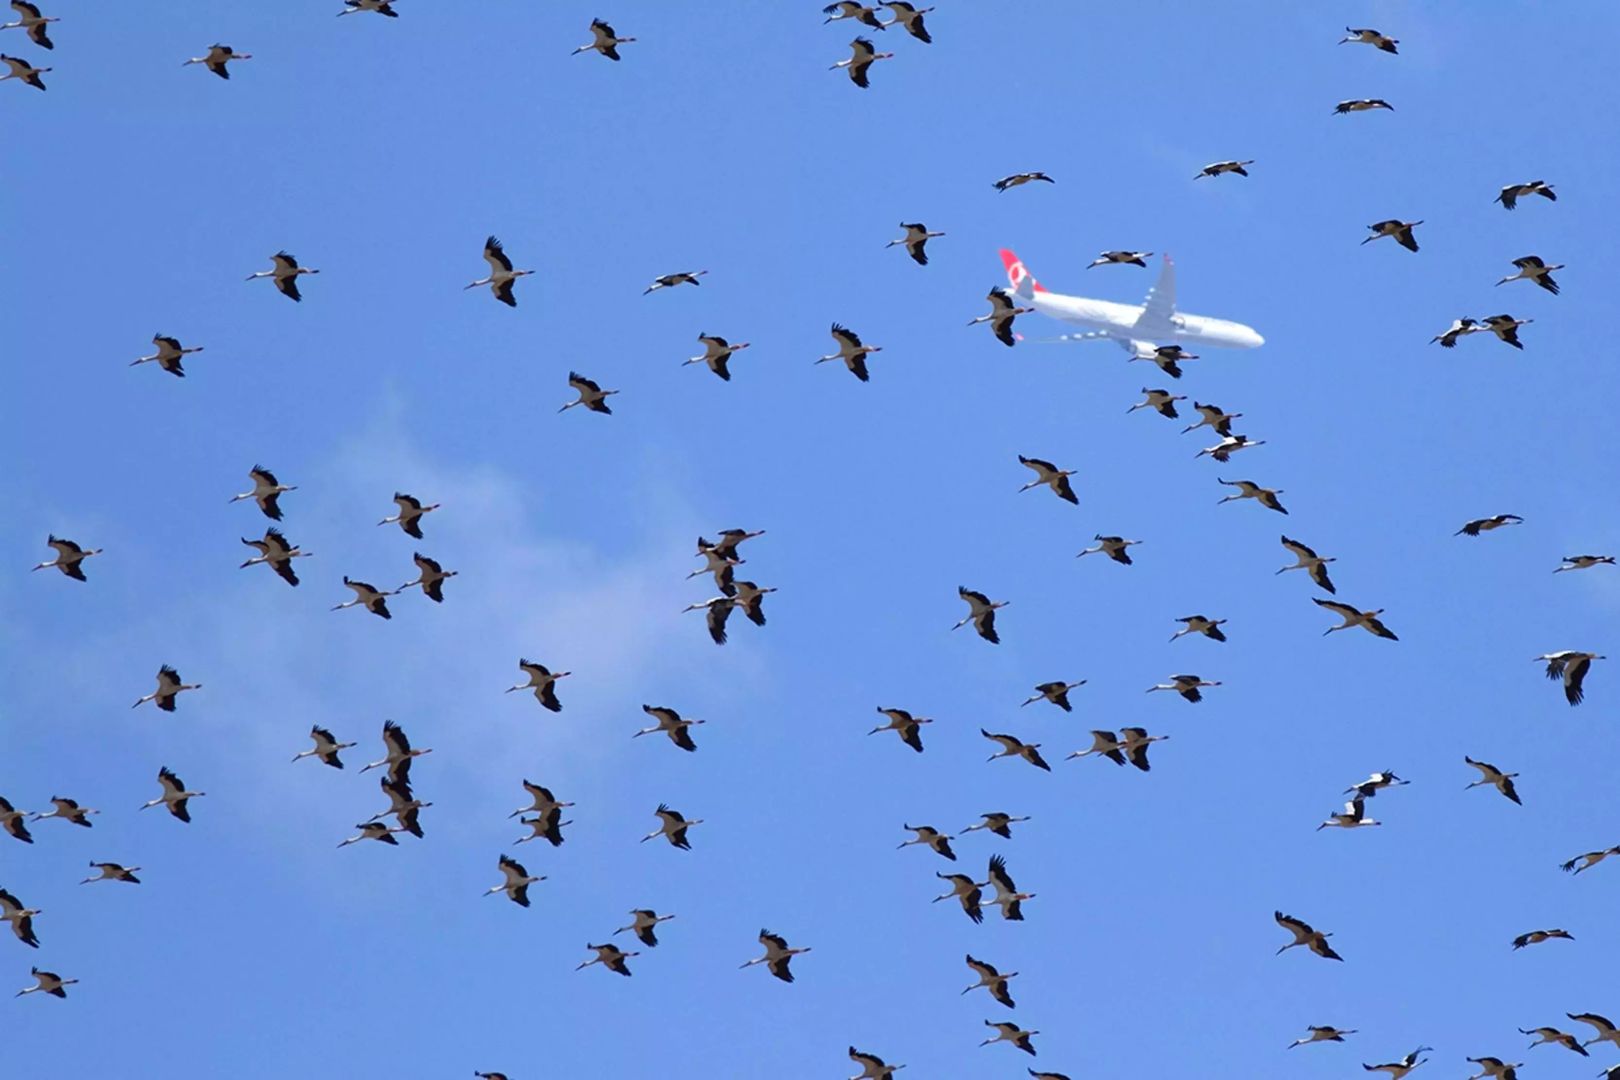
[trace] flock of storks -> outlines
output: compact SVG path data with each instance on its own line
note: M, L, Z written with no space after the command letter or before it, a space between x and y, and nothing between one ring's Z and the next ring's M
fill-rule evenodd
M396 833L422 837L421 812L431 806L414 791L411 766L431 749L413 747L402 726L388 720L382 728L383 756L359 770L381 769L380 787L390 804L337 846L369 840L397 846ZM696 543L702 565L687 576L712 575L719 594L685 609L704 611L711 640L724 645L733 610L764 627L764 598L775 589L737 578L739 545L764 533L731 528ZM251 500L271 523L261 537L241 540L256 553L241 566L266 565L291 587L301 584L293 560L310 557L281 531L281 495L298 490L256 464L249 473L254 487L229 501ZM955 902L973 923L982 922L986 905L1015 922L1035 894L1018 890L1002 854L991 855L984 875L935 873L949 887L934 900ZM383 619L392 618L387 599L416 586L434 603L445 602L444 586L457 572L416 551L417 577L391 590L343 576L354 597L332 610L358 606ZM934 9L901 2L872 5L842 0L825 7L826 22L853 21L876 31L898 26L921 44L933 41L923 17ZM565 802L544 785L523 781L530 801L510 814L531 831L513 841L563 844ZM53 811L28 813L0 796L0 826L16 841L34 843L29 825L52 819L89 829L98 811L65 796L52 796ZM1128 728L1091 731L1091 745L1069 757L1097 756L1147 772L1149 746L1168 737ZM1317 827L1351 829L1380 825L1366 813L1367 800L1408 781L1385 769L1346 789L1349 800ZM1586 1042L1552 1025L1521 1030L1536 1041L1587 1057L1594 1042L1620 1049L1620 1029L1597 1013L1571 1013L1568 1018L1591 1027L1596 1036ZM1598 653L1564 649L1538 657L1573 706L1582 702L1584 681ZM517 269L493 235L482 249L490 273L465 287L487 287L501 303L516 307L515 283L532 270ZM1210 426L1224 441L1200 453L1225 463L1235 451L1261 444L1231 430L1240 414L1195 401L1202 420L1183 432ZM1468 334L1487 332L1520 349L1518 328L1532 321L1505 315L1460 319L1434 340L1448 348ZM692 728L705 722L666 706L644 705L653 723L633 735L664 735L683 752L697 751ZM562 711L556 683L571 674L522 657L517 663L525 678L507 692L530 691L545 710ZM139 808L164 807L178 822L190 823L190 801L203 797L166 766L157 772L160 794ZM971 625L984 641L998 643L997 613L1006 603L964 586L957 591L969 611L955 627ZM779 980L793 982L792 957L809 952L776 932L760 930L762 954L741 966L763 965ZM1313 602L1341 618L1323 633L1356 628L1397 641L1377 610L1316 597ZM320 273L283 251L247 280L269 279L287 299L300 301L299 278ZM504 853L496 861L502 880L486 890L527 908L530 886L546 880ZM85 561L103 552L52 534L47 541L56 558L36 565L85 583ZM1302 946L1320 958L1341 960L1324 931L1279 910L1274 921L1292 937L1278 952ZM879 350L842 325L832 325L837 351L815 362L841 360L862 382L870 378L865 359ZM1317 589L1336 595L1326 556L1285 534L1280 541L1296 560L1276 573L1303 568ZM659 826L642 837L690 851L689 831L703 822L661 803L654 812ZM964 960L976 980L961 992L984 988L1002 1007L1016 1007L1008 984L1016 976L970 954ZM42 912L0 887L0 914L23 945L40 948L33 921ZM879 707L885 721L869 733L894 732L912 751L924 752L921 729L932 720L900 708ZM1040 458L1018 457L1036 475L1021 490L1044 486L1066 502L1079 504L1068 471ZM180 693L202 689L165 664L156 675L156 689L135 701L174 713ZM423 518L441 507L396 491L396 513L379 520L421 541ZM309 732L313 746L293 756L343 770L342 752L356 746L317 724ZM57 21L26 0L11 0L18 18L0 29L22 29L37 47L54 49L47 27ZM728 381L732 357L750 345L704 333L704 354L688 359ZM675 915L638 907L611 936L629 933L647 950L658 946L657 928ZM1049 772L1039 744L980 728L982 736L999 747L989 760L1010 756ZM183 357L203 350L158 333L155 353L135 359L184 378ZM609 942L585 944L591 957L578 964L630 976L629 960L643 954ZM834 64L864 89L872 63L894 56L857 36L852 57ZM1533 255L1513 259L1517 272L1496 283L1527 280L1556 295L1555 265ZM1467 786L1488 786L1518 804L1517 773L1465 756L1480 778ZM563 405L611 415L606 398L619 392L570 372L577 398ZM637 40L596 19L590 41L576 49L619 61L619 47ZM914 836L898 846L921 846L954 863L953 835L929 825L903 825ZM1013 345L1012 318L1025 312L1005 290L994 290L989 321L1002 342ZM993 1033L981 1045L1004 1042L1034 1056L1036 1031L1010 1021L984 1021ZM1198 614L1179 618L1172 642L1190 634L1225 643L1227 619ZM1174 692L1192 704L1221 681L1181 673L1146 690ZM1250 500L1287 515L1276 491L1247 480L1222 481L1236 491L1219 501ZM1396 218L1375 223L1363 243L1388 237L1416 253L1416 222ZM1041 682L1023 705L1044 702L1071 712L1070 694L1087 680ZM229 63L252 58L220 43L187 61L229 80ZM854 1080L882 1080L904 1067L850 1045L848 1055L862 1070ZM94 860L84 882L140 883L139 866ZM62 997L80 980L33 967L34 985L17 992ZM1556 200L1551 184L1538 180L1503 187L1497 199L1509 211L1527 195ZM1099 553L1128 567L1136 540L1102 535L1080 555ZM908 222L902 244L915 262L927 266L926 242L946 234ZM1423 1046L1399 1059L1362 1066L1399 1080L1428 1060ZM1371 28L1349 29L1342 41L1398 55L1398 41ZM1515 1080L1520 1064L1484 1055L1466 1059L1479 1067L1476 1078ZM1012 825L1029 819L997 811L962 829L1012 838ZM1144 387L1145 400L1133 405L1174 419L1183 396ZM42 90L48 68L1 54L12 78ZM1457 533L1473 538L1524 519L1506 512L1468 522ZM1356 1030L1316 1024L1289 1047L1344 1040ZM366 12L395 19L395 0L345 0L340 16ZM1530 930L1511 941L1513 950L1574 937L1562 928ZM1620 853L1617 846L1584 853L1561 864L1577 875ZM1247 176L1252 159L1206 165L1196 177ZM1565 556L1557 572L1615 565L1611 555ZM998 192L1054 179L1042 171L1015 173L994 182ZM700 284L701 270L661 275L645 291ZM1091 265L1144 265L1149 252L1103 252ZM1175 346L1163 346L1150 359L1179 379L1178 360L1190 358ZM1341 101L1334 114L1394 109L1380 98ZM1037 1080L1068 1080L1062 1073L1029 1070ZM478 1072L485 1080L507 1080L504 1072ZM1620 1080L1620 1064L1601 1075Z

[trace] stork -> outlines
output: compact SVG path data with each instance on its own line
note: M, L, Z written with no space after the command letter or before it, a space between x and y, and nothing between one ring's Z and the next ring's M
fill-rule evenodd
M74 799L54 796L49 800L55 808L49 813L33 813L31 820L35 822L51 818L57 818L82 827L89 828L93 827L93 823L88 820L88 816L99 814L100 810L84 808Z
M628 958L641 955L639 951L623 951L617 945L610 943L597 945L587 943L586 949L595 950L596 956L578 965L575 970L581 970L593 965L600 964L619 975L628 977L632 975L626 962Z
M139 808L143 810L162 804L171 815L183 823L191 823L188 805L190 799L204 796L206 792L189 790L175 773L167 767L161 767L157 777L162 790L159 797L146 802Z
M1008 605L1008 601L992 601L983 593L958 586L959 597L969 605L970 609L969 615L956 623L951 630L957 629L971 622L979 636L993 644L999 644L1000 640L995 627L995 611Z
M1512 942L1512 949L1516 951L1531 945L1540 944L1553 939L1574 940L1573 935L1562 929L1545 929L1532 931L1516 936Z
M1298 1046L1325 1041L1343 1042L1345 1036L1358 1033L1357 1029L1339 1029L1331 1025L1309 1026L1307 1036L1297 1039L1286 1048L1291 1049Z
M1234 434L1226 437L1217 445L1202 449L1195 455L1195 459L1204 456L1210 456L1216 461L1223 464L1229 461L1232 454L1243 449L1266 444L1266 440L1252 440L1241 434Z
M1488 532L1507 525L1522 524L1523 518L1515 514L1498 514L1491 517L1472 520L1468 522L1453 535L1466 535L1472 537L1478 536L1483 532Z
M898 226L906 231L906 235L903 239L892 240L886 244L885 249L903 244L908 254L918 265L928 265L926 246L928 240L945 236L945 232L929 231L924 223L902 223Z
M1556 296L1560 291L1560 287L1551 276L1551 272L1565 268L1563 264L1548 264L1539 256L1529 255L1511 260L1513 265L1519 270L1513 275L1502 278L1495 284L1499 286L1515 280L1526 280L1531 281Z
M738 604L737 597L722 595L708 600L692 604L683 609L683 613L696 610L705 610L707 627L711 639L718 645L723 645L727 640L727 632L726 628L730 613Z
M1339 102L1333 111L1337 115L1344 115L1356 112L1370 111L1380 109L1393 111L1393 106L1383 99L1352 99Z
M848 1047L848 1056L864 1070L849 1080L892 1080L893 1074L905 1065L888 1065L882 1058L872 1053L861 1051L852 1045Z
M158 351L151 355L138 358L132 361L128 366L137 366L144 363L157 363L162 370L174 376L184 378L186 374L183 367L182 356L204 351L204 347L184 348L177 338L159 333L154 335L152 341Z
M507 816L514 817L532 811L542 816L549 815L553 809L575 806L575 802L557 800L550 789L542 785L535 784L525 779L522 784L531 797L531 804L517 809Z
M355 593L355 599L334 606L329 610L336 611L352 607L361 606L374 615L386 620L392 617L386 603L386 597L395 595L395 591L379 591L372 584L349 578L346 574L342 579L344 585Z
M766 618L762 608L765 595L777 591L776 587L761 587L750 581L737 581L736 592L732 606L743 611L746 617L757 626L766 626Z
M764 964L772 975L782 981L790 983L795 979L789 967L792 957L810 952L810 947L797 948L789 946L785 938L762 928L757 938L766 950L764 955L745 962L740 967L744 969L755 965Z
M1050 767L1039 753L1039 743L1025 743L1013 736L1005 734L994 734L981 727L980 732L983 737L1000 745L1001 749L986 760L991 761L1004 757L1018 757L1038 768L1050 772Z
M980 987L986 987L994 999L1008 1008L1015 1008L1015 1002L1009 992L1008 981L1019 974L1015 971L1002 974L994 965L974 958L970 953L965 956L965 962L977 977L978 981L961 991L962 996Z
M1144 387L1141 392L1146 396L1144 400L1131 406L1127 411L1127 415L1141 408L1152 408L1165 418L1178 419L1179 415L1174 403L1178 401L1186 400L1186 395L1173 395L1163 389L1152 389Z
M1217 162L1206 166L1193 178L1216 177L1229 173L1246 177L1250 175L1246 170L1246 166L1254 164L1254 159L1248 160L1232 160Z
M679 812L661 803L654 812L660 820L660 827L641 838L643 842L662 836L674 847L683 850L692 850L686 834L689 828L703 823L702 819L688 820Z
M823 25L836 21L851 19L878 30L886 29L887 24L883 23L876 14L876 7L882 5L868 5L851 0L839 0L822 8L822 13L827 16Z
M355 742L339 742L329 729L316 724L310 729L310 737L314 743L313 748L297 753L291 761L295 763L300 760L311 757L318 758L322 764L341 770L345 767L339 755L339 751L359 745Z
M498 866L503 875L503 882L485 891L485 896L503 893L514 903L525 908L529 907L528 886L546 880L545 875L537 876L531 875L522 864L504 854L499 857Z
M15 896L5 889L0 888L0 918L8 922L15 936L24 944L34 948L39 948L39 942L32 923L34 917L43 913L42 909L27 908Z
M558 411L563 412L577 406L583 406L589 411L611 416L612 411L604 399L621 391L614 389L603 390L598 383L578 373L569 372L568 384L578 393L577 399L562 406Z
M1353 794L1358 798L1363 799L1375 797L1378 792L1388 787L1406 785L1410 781L1400 778L1390 770L1384 770L1370 774L1368 779L1350 788L1345 789L1344 794Z
M1276 497L1282 493L1282 489L1268 489L1248 480L1229 482L1217 477L1219 483L1240 489L1237 494L1227 496L1218 501L1217 505L1241 499L1255 499L1264 507L1286 515L1288 512Z
M29 812L16 809L10 801L0 795L0 827L15 839L25 843L34 843L26 824Z
M717 376L724 381L730 381L731 377L729 363L734 354L750 347L750 343L744 342L733 344L723 337L700 332L698 339L705 347L704 354L684 360L682 366L703 363Z
M419 822L420 810L430 807L433 803L423 801L414 795L407 777L386 775L379 780L379 787L390 800L390 807L373 816L372 821L377 821L384 817L393 815L401 830L418 838L422 838L424 834Z
M1018 489L1020 493L1042 485L1048 486L1059 498L1072 504L1078 505L1078 499L1068 478L1075 474L1075 470L1061 470L1049 461L1024 456L1020 454L1018 458L1019 462L1034 472L1036 477Z
M1359 626L1378 637L1394 641L1399 638L1385 626L1379 618L1384 609L1363 611L1345 603L1313 597L1312 602L1318 606L1337 614L1343 620L1340 625L1331 627L1323 632L1323 637L1333 632Z
M47 29L48 24L61 21L56 17L46 17L42 15L39 7L28 0L11 0L10 6L20 16L19 20L0 25L0 29L23 28L33 43L47 50L54 49L54 44L49 37Z
M1505 210L1513 210L1519 198L1534 195L1539 195L1551 201L1558 200L1553 187L1543 180L1538 179L1523 183L1511 184L1503 187L1495 201L1501 203Z
M1219 406L1208 403L1201 403L1194 400L1194 407L1201 417L1200 421L1183 429L1181 434L1186 434L1206 426L1210 427L1218 434L1224 437L1232 435L1231 426L1232 421L1245 415L1240 413L1227 413Z
M1198 634L1223 643L1228 639L1219 627L1229 621L1225 619L1211 619L1203 615L1186 616L1174 620L1183 624L1183 628L1174 633L1170 641L1173 642L1179 638L1191 634Z
M863 382L869 381L869 372L866 361L866 356L883 350L881 346L865 346L859 335L835 322L831 326L830 333L839 346L838 352L820 357L814 362L818 364L841 359L856 378Z
M1544 654L1535 658L1535 662L1546 662L1546 678L1553 680L1562 679L1566 699L1571 706L1579 705L1584 698L1584 680L1594 659L1607 659L1603 655L1571 650L1565 650L1557 653Z
M302 301L297 281L300 276L318 274L318 269L301 267L292 255L283 250L270 257L274 268L250 275L246 280L251 281L262 278L271 278L275 286L283 295L296 302Z
M131 707L136 708L149 701L154 702L161 711L172 712L176 711L176 698L180 692L202 689L202 684L184 684L178 672L172 666L162 665L157 675L157 690L138 699Z
M1483 319L1483 328L1492 333L1501 341L1521 350L1523 346L1518 336L1518 328L1533 322L1533 319L1520 319L1508 314L1498 314Z
M1128 362L1148 361L1157 365L1162 372L1174 379L1180 379L1183 373L1178 363L1200 359L1199 355L1189 353L1179 345L1168 345L1134 350Z
M211 72L222 79L229 80L231 76L227 66L229 62L247 60L252 58L251 54L237 54L231 46L222 44L215 44L210 46L206 55L189 59L183 62L182 67L202 63Z
M595 51L613 61L621 60L617 47L622 44L636 42L634 37L619 37L611 25L600 19L593 19L591 26L593 41L575 49L571 55L577 55L584 52Z
M1472 318L1459 318L1454 320L1448 329L1432 338L1430 344L1437 342L1443 347L1454 348L1459 337L1486 331L1487 328L1478 321Z
M1072 707L1068 698L1068 692L1087 684L1087 680L1083 679L1074 682L1054 681L1037 684L1034 688L1037 693L1021 703L1021 707L1043 700L1055 705L1066 712L1072 712Z
M1421 1059L1417 1056L1426 1051L1432 1052L1432 1047L1418 1047L1399 1061L1374 1065L1363 1063L1364 1070L1371 1072L1387 1072L1393 1080L1401 1080L1416 1068L1429 1059Z
M1089 269L1104 265L1117 265L1126 264L1146 268L1145 260L1153 255L1153 252L1117 251L1104 251L1085 268Z
M868 735L891 730L896 732L904 743L920 754L924 750L920 735L920 725L934 722L932 718L914 716L905 709L877 707L877 712L888 717L888 723L869 730Z
M1616 557L1609 555L1578 555L1562 557L1562 565L1556 569L1553 573L1575 570L1587 569L1599 565L1616 565Z
M736 557L734 551L727 552L716 546L704 546L700 537L699 554L705 561L705 565L692 571L686 576L688 580L706 573L712 574L718 589L725 596L735 596L736 592L734 567L746 561Z
M528 826L531 830L529 835L516 839L513 844L519 844L538 839L544 839L554 847L560 847L565 840L561 831L562 827L573 824L572 820L566 821L562 820L562 810L560 806L554 806L548 812L529 818L520 818L520 824Z
M1169 735L1148 735L1146 729L1139 727L1124 727L1120 733L1121 739L1120 746L1130 764L1144 772L1150 771L1151 765L1147 756L1148 747L1155 742L1170 739Z
M982 1041L980 1046L988 1045L998 1042L1008 1042L1032 1056L1037 1055L1030 1038L1040 1032L1036 1030L1025 1030L1015 1023L1009 1022L993 1022L986 1020L983 1024L997 1031L997 1035Z
M1011 174L993 182L993 187L1000 193L1032 182L1039 181L1055 184L1055 180L1043 171L1033 171Z
M1016 306L1012 294L1002 287L996 286L989 291L987 298L991 304L991 312L969 321L968 326L988 322L997 340L1009 347L1016 345L1016 337L1013 330L1015 320L1018 315L1030 313L1034 308Z
M100 554L104 549L85 549L74 541L57 537L52 533L47 540L47 545L55 550L56 558L52 561L40 563L31 568L35 571L51 568L55 568L68 577L82 582L87 580L81 565L84 559Z
M545 665L520 658L518 665L529 681L507 688L506 693L528 690L532 690L537 701L546 709L553 712L561 712L562 706L556 694L555 685L559 679L570 676L571 672L565 671L553 673Z
M1336 594L1336 589L1329 577L1326 564L1336 561L1336 557L1321 557L1309 546L1283 535L1281 539L1282 545L1295 556L1296 562L1292 565L1283 567L1274 573L1278 574L1297 569L1306 569L1311 580L1319 587L1331 594Z
M690 732L690 727L705 723L702 719L683 718L676 710L666 707L643 704L641 709L656 721L652 726L639 729L632 737L638 737L649 734L664 733L680 749L691 752L697 749Z
M418 577L401 585L394 593L398 593L415 586L420 586L423 592L428 598L437 603L443 603L443 583L450 578L458 575L458 571L445 571L438 561L418 553L413 553L413 560L419 571Z
M1011 839L1010 824L1030 820L1029 816L1012 816L1002 812L990 812L981 814L981 821L962 829L963 833L984 829L1004 838Z
M662 289L675 287L684 284L689 284L693 286L701 286L699 278L707 274L707 269L693 272L681 272L662 275L654 279L653 283L644 290L643 295Z
M1582 1043L1583 1047L1607 1041L1620 1048L1620 1028L1603 1016L1595 1013L1565 1014L1568 1018L1588 1025L1594 1028L1596 1034L1594 1038Z
M1347 36L1337 43L1358 43L1370 45L1382 51L1392 54L1398 54L1398 39L1391 38L1372 28L1352 28L1346 27Z
M424 506L418 498L408 494L397 492L392 497L398 509L396 514L385 518L378 522L379 526L397 522L405 533L415 539L424 539L420 526L420 519L426 514L440 508L440 504L436 503Z
M272 520L279 521L283 518L278 499L282 493L298 490L296 485L284 485L280 483L275 474L259 465L255 465L250 470L249 475L253 482L253 490L235 495L228 502L233 503L250 499L254 501L264 515Z
M1544 1044L1559 1045L1584 1057L1589 1057L1588 1053L1574 1035L1562 1031L1554 1027L1544 1026L1532 1029L1519 1029L1521 1033L1534 1035L1538 1038L1530 1044L1530 1048Z
M241 538L242 544L253 548L260 553L243 562L239 568L245 568L262 563L269 566L274 572L291 586L296 587L301 583L291 561L298 557L310 557L313 553L306 552L286 539L277 528L268 527L262 540Z
M1350 829L1368 826L1378 826L1382 823L1365 815L1364 800L1358 797L1346 803L1344 811L1332 813L1329 818L1317 826L1317 831L1330 827Z
M1001 908L1003 919L1009 921L1023 921L1021 906L1023 901L1035 898L1035 894L1018 891L1006 867L1005 859L999 855L991 855L988 865L989 884L993 886L996 894L991 902Z
M961 874L945 874L936 872L936 877L949 883L951 889L930 901L936 903L940 901L954 898L959 901L964 912L975 924L982 923L983 917L981 905L982 897L982 888L990 882L975 882L970 876Z
M1494 765L1465 756L1465 763L1480 772L1481 778L1467 785L1464 790L1484 785L1494 786L1503 796L1518 805L1522 804L1512 780L1520 774L1504 772Z
M413 748L408 736L401 726L391 720L385 720L381 736L385 746L385 757L363 766L361 773L377 768L386 767L390 776L408 780L411 762L416 758L432 752L432 748Z
M1294 940L1278 949L1278 954L1297 946L1305 946L1317 955L1326 959L1342 961L1342 957L1335 952L1326 940L1333 934L1318 931L1302 920L1286 915L1279 910L1273 913L1277 924L1293 935Z
M930 826L915 827L908 825L902 825L905 829L915 833L914 838L900 843L898 849L914 845L926 845L935 853L951 861L956 861L956 856L950 844L951 837Z
M494 296L509 307L517 307L513 289L516 279L533 274L533 270L515 270L499 239L492 235L486 238L483 255L490 268L490 274L465 286L463 291L488 285Z
M1400 219L1389 219L1367 226L1372 234L1361 241L1362 246L1379 238L1394 237L1401 246L1416 253L1420 249L1414 237L1414 228L1425 223L1421 220L1407 222Z
M890 9L894 17L884 27L898 23L912 36L925 44L932 44L932 39L922 16L934 10L934 6L919 8L906 0L884 0L881 6Z
M17 79L28 85L43 91L47 88L40 75L53 71L50 67L35 67L30 62L0 53L0 63L4 63L9 68L9 73L0 77L0 81Z
M1127 550L1129 546L1139 545L1143 541L1127 539L1119 536L1106 536L1097 533L1093 538L1099 543L1078 553L1076 558L1096 553L1106 554L1111 560L1124 565L1132 565L1133 561Z
M737 558L737 548L745 541L764 535L766 530L751 531L740 528L729 528L715 533L717 540L711 544L705 537L698 537L697 554L705 557L711 550L723 558L735 561L744 561Z
M830 70L846 69L852 82L859 88L869 88L869 70L873 63L895 56L892 52L878 53L869 38L857 37L850 44L852 56L831 66Z
M1566 872L1578 874L1595 866L1609 856L1620 856L1620 845L1611 848L1586 853L1560 864L1560 868Z
M1092 744L1088 749L1072 752L1067 759L1079 758L1094 755L1106 758L1123 767L1126 761L1118 735L1111 730L1091 730Z
M126 867L114 862L99 862L91 861L88 865L97 872L96 876L84 878L79 884L87 884L102 881L113 881L134 884L140 884L140 879L134 875L143 868L139 867Z
M1222 682L1203 680L1199 675L1173 675L1169 683L1155 684L1145 692L1166 691L1173 691L1179 694L1190 703L1198 703L1203 699L1199 688L1221 686Z
M16 992L18 997L37 992L42 992L60 998L67 998L65 987L79 982L77 978L64 979L55 973L32 967L30 972L36 980L36 985Z
M344 10L338 13L339 17L361 12L372 12L390 18L398 18L398 13L391 7L395 0L343 0L346 6Z
M633 917L632 923L616 930L614 935L632 931L640 941L649 947L655 947L659 944L655 929L659 923L677 918L674 914L659 914L651 909L633 909L629 912Z

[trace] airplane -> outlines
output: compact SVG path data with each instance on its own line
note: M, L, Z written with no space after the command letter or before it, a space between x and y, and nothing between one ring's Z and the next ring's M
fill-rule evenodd
M1190 343L1223 348L1255 348L1264 344L1264 338L1251 327L1230 321L1176 311L1174 262L1165 254L1159 278L1140 306L1052 293L1039 283L1010 249L999 251L1012 289L1021 302L1033 307L1036 312L1057 320L1086 327L1084 332L1059 335L1056 341L1112 340L1137 357L1151 357L1160 342Z

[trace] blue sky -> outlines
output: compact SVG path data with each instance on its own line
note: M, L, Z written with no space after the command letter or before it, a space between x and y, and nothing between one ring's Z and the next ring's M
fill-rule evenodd
M1565 647L1619 654L1620 579L1612 569L1551 576L1562 555L1619 549L1608 422L1615 149L1606 117L1620 74L1570 57L1618 24L1607 5L1149 5L941 4L929 47L889 30L868 92L828 69L855 35L806 4L399 4L401 19L332 18L339 3L174 3L151 12L58 1L49 56L11 30L0 47L53 68L47 94L4 83L8 346L0 590L0 794L31 810L60 793L102 810L92 832L43 821L30 848L0 837L0 884L40 909L38 954L3 936L0 987L25 986L31 962L82 979L68 1000L7 1004L7 1075L96 1069L116 1047L122 1075L341 1076L846 1077L850 1042L928 1077L1020 1077L1029 1062L1077 1076L1339 1077L1429 1043L1444 1073L1483 1053L1532 1062L1531 1076L1585 1076L1616 1058L1527 1050L1515 1029L1617 1010L1613 865L1570 880L1558 862L1614 843L1616 669L1599 662L1575 711L1528 660ZM1106 247L1175 253L1183 309L1254 325L1263 350L1206 354L1174 389L1236 410L1263 447L1216 467L1168 419L1124 410L1161 377L1109 345L1003 347L975 326L1007 245L1052 289L1139 303L1152 271L1081 268ZM993 808L1034 817L1007 842L974 832L956 843L964 872L999 851L1033 900L1021 925L931 904L942 859L900 843L903 822L957 831ZM741 624L718 650L682 606L712 594L688 573L694 537L733 525L769 530L744 548L747 576L776 588L764 630ZM384 800L367 773L385 717L436 751L417 765L427 839L336 849ZM287 481L285 532L310 551L299 590L238 564L266 520L229 499L259 462ZM1276 540L1281 529L1332 556L1341 600L1385 611L1400 643L1335 633ZM460 571L442 606L401 595L391 623L344 611L343 573L389 586L413 576L413 549ZM678 913L627 980L573 968L638 905ZM512 847L525 776L576 802L563 848ZM1127 723L1169 735L1149 776L1063 755ZM1413 782L1374 801L1381 829L1312 832L1350 783L1387 766ZM1460 314L1533 316L1522 354L1479 336L1448 352L1426 343ZM512 311L468 283L493 232L529 276ZM812 948L791 987L741 965L764 926ZM29 572L49 531L103 548L84 584ZM706 719L694 756L633 733L646 701ZM956 632L958 584L1007 600L1000 648ZM866 386L820 356L836 319L883 347ZM191 826L140 813L162 764L202 791ZM513 693L519 655L571 670L557 717ZM247 276L283 247L320 270L297 307ZM1344 965L1278 948L1277 907L1333 931ZM530 910L480 896L507 851L545 875ZM205 685L172 715L128 709L164 662ZM750 342L729 384L681 363L703 330ZM289 760L314 722L360 742L345 773ZM1077 469L1078 509L1021 486L1020 452ZM923 756L867 732L881 704L933 716ZM398 489L441 503L422 543L375 525ZM182 383L133 360L157 330L203 346ZM690 853L638 842L660 801L702 818ZM558 412L571 368L619 389L613 417ZM1012 1015L967 985L965 951L1019 973ZM1043 743L1055 774L987 757L980 725ZM1495 281L1526 253L1568 264L1562 296ZM637 39L619 63L569 54L598 14ZM1290 517L1219 499L1218 474L1283 487ZM1523 808L1474 789L1465 753L1519 772ZM925 269L884 246L905 219L945 231ZM218 40L253 54L228 84L180 63ZM1360 241L1370 221L1421 217L1420 254ZM1019 704L1039 680L1088 678L1072 714ZM1182 670L1225 681L1198 707L1142 689ZM1039 1060L977 1042L1005 1015L1039 1030ZM1130 568L1073 556L1099 531L1143 539ZM76 885L91 858L143 866L143 886ZM1229 643L1167 638L1194 611L1228 617ZM1335 43L1345 22L1399 37L1400 57ZM1361 1029L1348 1045L1282 1049L1310 1023ZM1561 198L1493 206L1501 185L1543 176ZM1505 511L1527 522L1472 541L1451 535L1463 521ZM1190 180L1206 162L1254 157L1251 179ZM654 276L708 268L702 287L639 295ZM1557 925L1578 939L1510 953L1515 934ZM1058 180L997 195L990 181L1027 168ZM1330 116L1349 97L1386 97L1396 112Z

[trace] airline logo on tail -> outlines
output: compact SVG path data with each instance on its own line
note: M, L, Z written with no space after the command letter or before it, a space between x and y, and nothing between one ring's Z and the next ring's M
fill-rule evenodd
M1034 292L1044 292L1048 291L1029 273L1020 259L1010 249L1000 249L1000 255L1007 273L1011 288L1018 295L1026 298Z

